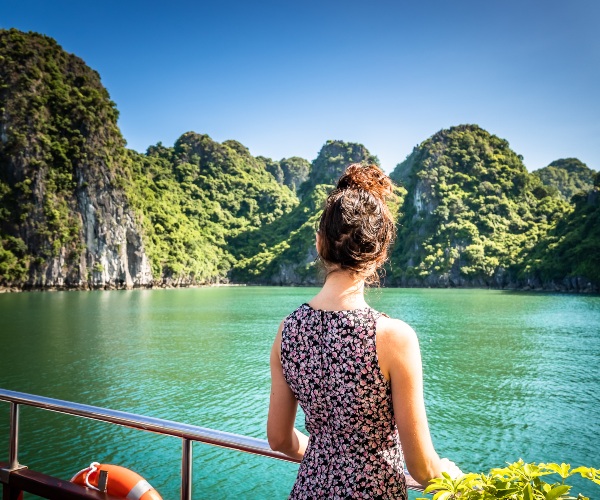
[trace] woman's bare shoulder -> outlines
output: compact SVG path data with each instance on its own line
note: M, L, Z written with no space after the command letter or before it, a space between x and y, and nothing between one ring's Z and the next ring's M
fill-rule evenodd
M378 319L377 324L376 337L377 351L380 368L384 376L387 380L391 380L394 373L398 374L400 370L404 375L409 371L414 371L420 369L420 350L417 335L411 326L401 320L383 316Z
M401 320L382 315L377 322L377 341L386 344L386 345L400 347L413 345L414 343L418 343L417 335L411 326Z

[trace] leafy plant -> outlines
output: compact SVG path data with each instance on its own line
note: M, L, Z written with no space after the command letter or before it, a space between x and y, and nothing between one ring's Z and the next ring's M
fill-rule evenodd
M590 500L586 496L580 493L573 497L570 493L572 486L564 482L567 478L578 474L600 486L600 470L588 467L577 467L572 470L570 464L542 463L525 463L521 459L505 467L492 469L489 474L467 473L453 480L446 472L442 477L431 480L429 486L425 489L425 493L433 493L433 500L560 500ZM552 482L541 479L549 476L559 476L560 480ZM416 500L428 500L423 497Z

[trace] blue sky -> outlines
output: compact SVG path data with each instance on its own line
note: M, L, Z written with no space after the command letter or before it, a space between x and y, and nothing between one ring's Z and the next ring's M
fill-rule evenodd
M600 2L596 0L514 0L328 1L148 1L0 0L0 27L39 32L55 38L64 49L79 56L98 72L120 112L119 125L129 147L141 151L160 141L169 146L185 131L205 133L218 141L237 139L255 154L278 159L297 155L312 161L328 138L361 143L377 156L388 173L411 152L413 147L444 127L472 122L505 139L522 156L529 171L539 168L558 158L577 157L596 170L600 167Z

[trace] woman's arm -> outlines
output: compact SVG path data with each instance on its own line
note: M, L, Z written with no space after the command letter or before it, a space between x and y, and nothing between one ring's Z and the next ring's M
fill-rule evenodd
M440 459L433 446L428 425L423 396L423 381L421 355L417 336L410 326L398 320L382 317L377 324L377 351L382 373L391 383L394 414L408 470L413 478L423 485L435 477L440 477L442 472L448 472L453 478L461 473L454 463L446 459Z
M271 377L271 388L267 430L268 442L272 449L283 453L293 458L303 459L308 442L308 437L294 428L294 424L298 403L293 393L285 380L281 363L281 340L283 324L282 322L273 344L270 357Z

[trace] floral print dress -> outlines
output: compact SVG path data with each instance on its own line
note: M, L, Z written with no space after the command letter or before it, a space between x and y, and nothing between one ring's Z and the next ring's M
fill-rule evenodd
M309 443L299 470L290 498L295 499L322 498L360 498L407 499L402 452L393 413L391 386L380 371L376 350L376 322L381 314L370 308L342 311L317 310L304 303L284 320L281 348L281 359L284 376L305 414Z

